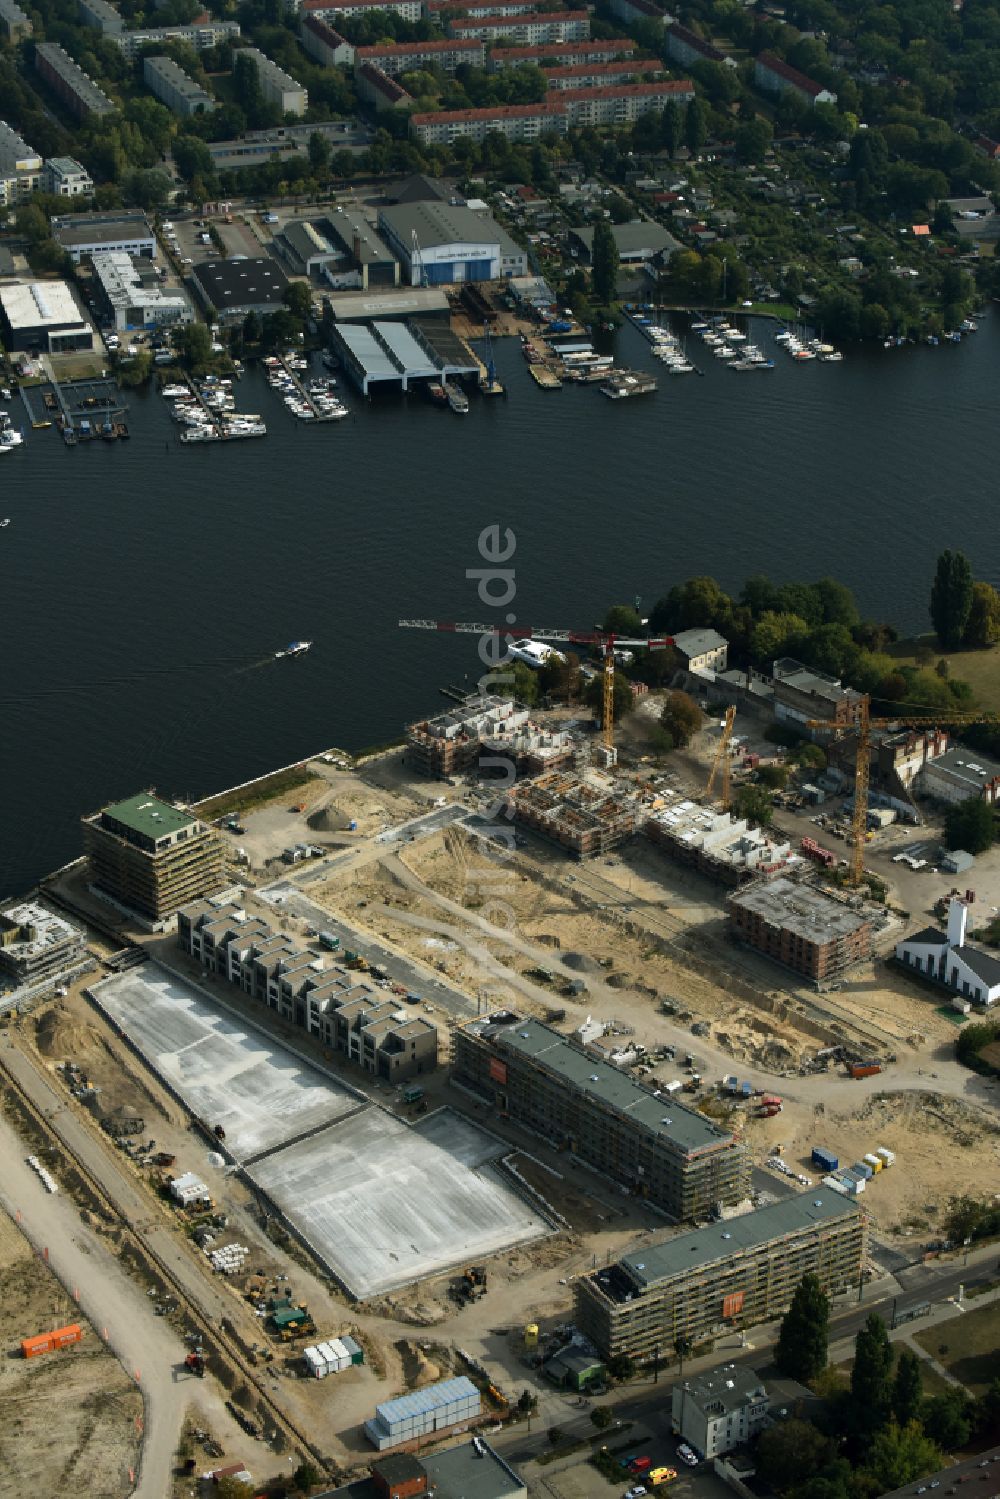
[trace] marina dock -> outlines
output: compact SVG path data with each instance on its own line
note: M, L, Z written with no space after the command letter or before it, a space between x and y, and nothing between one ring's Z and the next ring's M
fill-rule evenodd
M414 381L446 382L450 380L479 379L484 367L465 343L446 326L415 318L402 322L375 320L353 323L338 323L333 332L333 339L346 372L365 395L371 394L376 385L397 385L405 393Z
M49 381L26 390L22 385L21 395L33 427L38 429L56 425L68 446L94 439L109 441L130 436L124 419L128 411L115 380L95 378L72 381ZM32 400L36 395L41 397L41 412L36 410Z

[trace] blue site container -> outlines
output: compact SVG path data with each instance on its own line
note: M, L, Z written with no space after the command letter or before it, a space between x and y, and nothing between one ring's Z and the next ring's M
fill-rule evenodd
M830 1151L820 1147L813 1147L811 1157L812 1163L825 1172L829 1173L837 1170L839 1163L839 1158Z
M864 1161L858 1161L851 1166L851 1171L861 1176L866 1180L870 1180L874 1174L873 1168Z

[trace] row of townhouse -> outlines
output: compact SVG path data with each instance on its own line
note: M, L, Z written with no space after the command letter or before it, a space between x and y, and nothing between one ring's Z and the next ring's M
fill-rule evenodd
M396 1083L433 1070L437 1064L437 1029L428 1019L408 1011L399 999L385 991L376 991L340 966L327 966L327 958L321 952L300 946L235 904L202 899L178 911L178 945L208 972L240 988L242 992L308 1032L321 1046L340 1052L367 1072Z
M658 82L620 83L591 87L551 89L545 101L535 104L416 114L410 118L410 134L423 145L448 144L464 136L480 143L491 133L499 133L508 140L519 143L536 141L546 133L566 134L570 129L592 126L629 124L648 112L663 110L670 102L687 103L695 96L693 86L688 80L663 80Z

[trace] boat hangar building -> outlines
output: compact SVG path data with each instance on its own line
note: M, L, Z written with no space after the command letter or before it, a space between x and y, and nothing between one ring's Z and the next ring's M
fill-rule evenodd
M402 263L404 279L414 286L434 286L468 282L497 280L527 274L527 253L486 213L480 213L466 206L432 201L391 205L380 211L378 225L380 234Z

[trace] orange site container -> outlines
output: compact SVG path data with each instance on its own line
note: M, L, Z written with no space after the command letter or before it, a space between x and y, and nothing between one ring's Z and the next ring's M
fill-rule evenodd
M82 1340L82 1330L78 1324L71 1324L48 1333L21 1340L21 1351L24 1358L31 1358L49 1352L68 1348Z

